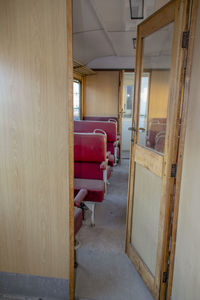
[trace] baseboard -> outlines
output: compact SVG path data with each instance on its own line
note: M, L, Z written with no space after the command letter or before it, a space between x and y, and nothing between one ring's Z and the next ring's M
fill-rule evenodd
M19 274L3 272L0 272L0 295L6 295L14 297L34 297L39 298L43 300L53 299L64 300L69 300L69 280L67 279L51 278L47 277Z

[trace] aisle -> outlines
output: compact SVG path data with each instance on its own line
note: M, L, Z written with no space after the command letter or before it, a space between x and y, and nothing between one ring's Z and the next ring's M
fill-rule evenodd
M126 208L127 202L128 176L128 166L129 160L124 159L121 166L114 167L110 182L108 189L108 193L105 197L103 203L96 206L96 212L95 219L96 227L89 227L89 215L87 215L87 221L79 233L78 238L81 243L81 247L78 251L78 258L79 266L77 270L76 297L85 298L92 300L151 300L152 298L146 287L140 277L127 257L124 253L125 241Z

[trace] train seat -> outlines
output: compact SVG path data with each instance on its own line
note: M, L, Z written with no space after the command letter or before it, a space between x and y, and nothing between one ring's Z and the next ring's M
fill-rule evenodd
M80 132L84 133L93 132L98 129L105 131L105 132L107 136L107 151L110 151L112 155L114 155L115 160L115 164L118 160L118 156L117 158L118 149L117 151L118 146L117 135L117 122L111 121L103 122L105 121L90 121L82 120L80 121L74 121L74 131L76 132Z
M91 225L94 226L94 213L95 205L96 203L100 203L103 201L105 188L104 181L102 180L87 179L75 178L74 181L74 192L75 196L78 194L81 189L83 189L87 190L87 194L84 199L84 203L91 211L92 212L91 217Z
M74 133L74 177L76 178L91 179L104 180L106 186L107 180L111 174L111 167L107 165L106 150L106 143L105 136L100 133Z

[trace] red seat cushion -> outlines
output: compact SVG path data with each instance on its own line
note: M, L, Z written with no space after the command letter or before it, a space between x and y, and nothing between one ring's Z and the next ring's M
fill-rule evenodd
M83 218L82 211L80 208L75 207L74 210L74 235L76 235L82 226L82 222Z
M74 162L74 177L76 178L93 179L97 179L102 180L103 178L103 172L101 168L100 169L100 164L96 163L80 162Z
M104 181L102 180L84 179L76 178L74 180L74 192L76 196L80 189L87 189L88 193L84 200L87 201L98 202L102 202L104 197Z

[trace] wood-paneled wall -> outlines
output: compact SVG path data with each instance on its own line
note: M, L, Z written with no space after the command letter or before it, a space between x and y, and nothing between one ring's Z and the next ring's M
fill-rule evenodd
M0 0L0 229L0 271L21 273L61 278L69 278L69 232L68 153L68 110L69 100L67 95L67 31L66 0Z
M170 71L166 70L152 70L151 73L149 97L149 119L154 118L166 118L167 112L168 97L169 87L169 79Z
M85 84L84 107L84 116L110 116L117 117L118 115L119 88L119 71L98 71L95 75L87 76L85 80Z

